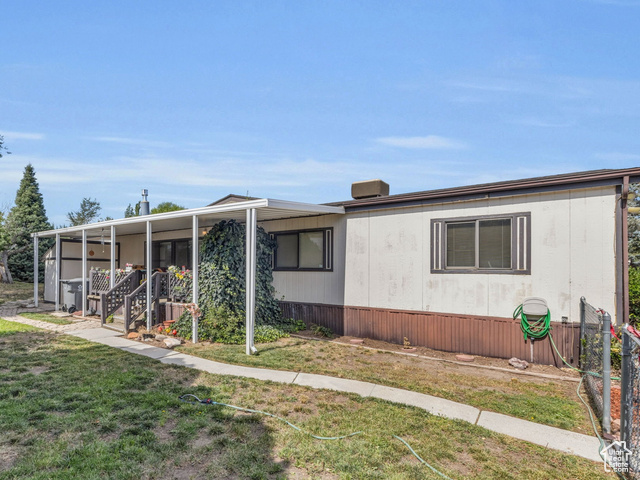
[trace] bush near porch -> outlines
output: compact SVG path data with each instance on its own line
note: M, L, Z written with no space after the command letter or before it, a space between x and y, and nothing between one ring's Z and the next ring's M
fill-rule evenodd
M199 321L198 336L200 340L228 344L244 344L246 339L245 317L233 313L225 307L215 307L209 308ZM281 338L288 337L290 333L306 329L305 323L301 320L283 319L276 325L259 324L255 326L254 337L255 343L267 343L276 341ZM192 333L192 319L190 314L186 309L174 326L179 336L190 340Z
M199 283L199 305L202 311L199 323L198 335L201 340L223 343L236 344L244 343L246 335L245 322L246 230L244 225L233 220L219 222L203 237L200 254ZM271 342L305 328L304 322L283 318L282 312L275 296L271 260L277 244L262 227L257 227L256 302L256 324L254 338L256 343ZM186 310L174 326L180 336L191 340L192 328L192 321L190 313Z

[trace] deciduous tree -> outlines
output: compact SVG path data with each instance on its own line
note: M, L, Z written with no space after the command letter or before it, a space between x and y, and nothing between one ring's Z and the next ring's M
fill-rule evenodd
M10 243L9 235L6 228L6 218L4 212L0 210L0 283L13 283L12 277L8 265L8 254Z
M176 204L172 202L162 202L155 207L151 209L150 213L153 214L169 212L173 211L184 210L185 207Z

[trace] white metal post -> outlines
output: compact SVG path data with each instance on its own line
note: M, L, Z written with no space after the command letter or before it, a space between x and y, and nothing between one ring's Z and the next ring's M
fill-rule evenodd
M110 228L110 242L111 240L110 249L110 289L113 289L115 285L115 281L116 265L115 260L116 260L115 256L116 252L116 228L114 224Z
M39 257L38 259L39 243L39 237L35 234L33 238L34 252L34 275L33 279L34 289L34 303L37 308L39 303L38 294L38 285L39 267L38 263Z
M87 232L84 228L82 231L82 278L81 289L82 307L81 309L83 318L86 314L86 306L87 284Z
M256 208L246 210L246 298L245 302L246 316L246 354L250 355L256 351L254 344L255 310L255 299L256 287L255 283L257 250L256 239L256 233L257 226L256 217Z
M151 221L146 221L146 232L147 250L146 254L147 288L146 287L147 295L147 330L151 332L152 326L152 276L153 272L152 265L152 230Z
M56 234L55 241L55 278L55 310L58 311L59 310L60 296L60 286L61 264L61 253L60 234Z
M192 218L192 271L193 283L192 287L193 289L192 302L197 305L198 301L198 297L199 291L198 292L199 270L199 246L198 241L199 237L198 226L198 218L195 214ZM198 318L192 315L192 339L193 343L198 343Z

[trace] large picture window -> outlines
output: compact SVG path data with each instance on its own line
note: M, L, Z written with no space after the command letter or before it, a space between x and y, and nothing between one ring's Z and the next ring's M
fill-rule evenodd
M469 218L432 220L431 229L431 271L435 273L508 273L525 274L530 273L530 213L502 215Z
M161 269L166 270L169 266L174 265L180 267L184 266L188 269L192 269L192 265L191 245L192 241L188 239L181 240L154 241L152 244L152 257L153 269Z
M277 247L274 256L274 270L292 270L315 271L323 271L332 270L332 228L327 229L292 231L272 233L273 238L276 240Z

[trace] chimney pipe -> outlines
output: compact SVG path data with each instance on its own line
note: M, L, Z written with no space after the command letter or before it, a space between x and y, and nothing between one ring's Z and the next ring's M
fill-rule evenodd
M149 202L147 201L148 191L147 189L142 189L142 200L140 203L140 216L149 215L150 211L149 206Z

